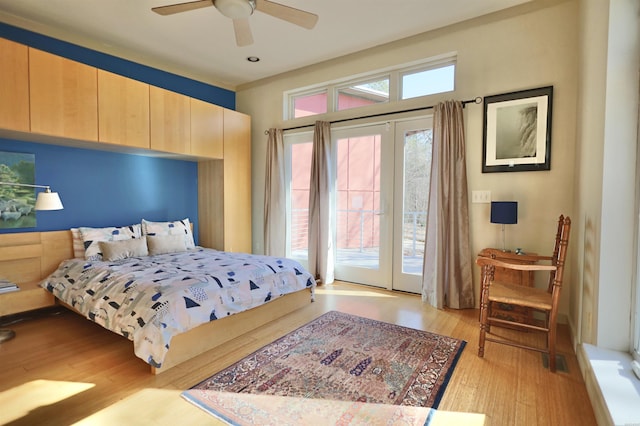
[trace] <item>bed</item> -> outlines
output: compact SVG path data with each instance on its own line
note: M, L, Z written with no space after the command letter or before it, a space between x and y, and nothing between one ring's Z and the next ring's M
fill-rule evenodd
M7 257L31 256L39 260L41 266L39 286L54 295L58 302L98 324L132 341L136 355L150 365L152 373L158 374L223 343L312 302L315 283L313 277L296 262L289 259L239 253L227 253L195 246L177 252L155 253L144 256L128 256L122 259L89 259L72 257L73 236L70 231L54 231L49 233L24 233L31 249L25 251L25 244L20 243L20 234L15 234L4 243L0 242L3 251L15 253ZM40 248L34 248L36 234L41 241ZM0 261L0 274L9 265Z

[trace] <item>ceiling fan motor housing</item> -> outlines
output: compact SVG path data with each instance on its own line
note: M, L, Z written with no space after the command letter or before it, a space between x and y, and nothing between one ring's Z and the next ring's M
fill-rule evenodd
M225 16L232 19L242 19L247 18L252 15L255 9L256 5L255 0L214 0L213 2L215 7Z

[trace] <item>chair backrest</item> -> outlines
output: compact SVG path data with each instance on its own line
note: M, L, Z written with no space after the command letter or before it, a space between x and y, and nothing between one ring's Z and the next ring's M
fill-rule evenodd
M554 248L551 261L554 266L557 264L558 255L559 255L560 244L562 236L564 221L564 215L560 215L558 220L557 231L555 237L555 241ZM553 287L553 283L555 278L555 271L550 274L548 282L548 292L551 293Z
M562 285L567 251L571 225L571 218L560 216L559 224L558 228L559 232L559 239L557 236L557 253L554 253L553 263L556 267L556 272L551 274L553 282L550 285L550 291L553 297L553 304L557 306L560 290Z

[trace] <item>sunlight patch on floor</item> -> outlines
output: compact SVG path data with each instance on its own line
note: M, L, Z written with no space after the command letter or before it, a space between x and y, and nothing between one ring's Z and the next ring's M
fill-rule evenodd
M51 405L73 396L96 386L91 383L70 382L46 380L35 380L7 390L0 393L0 424L5 424L18 419L27 415L32 411L40 407Z
M323 287L317 287L315 290L315 294L326 295L352 296L365 297L393 298L397 297L396 295L390 294L381 293L372 291L362 290L349 290L335 289Z
M229 423L219 421L202 410L195 407L180 396L181 390L173 389L167 389L145 388L75 423L74 426L109 426L116 425L139 426L147 426L151 424L155 426L176 426L225 425Z

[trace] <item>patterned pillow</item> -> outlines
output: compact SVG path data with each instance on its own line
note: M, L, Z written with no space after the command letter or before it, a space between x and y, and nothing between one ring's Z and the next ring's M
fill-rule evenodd
M184 235L186 249L191 249L195 247L191 226L188 217L182 220L169 222L153 222L142 219L142 231L143 235L157 236L166 235L178 235L176 234Z
M80 231L83 240L86 260L102 260L102 255L99 244L100 241L115 241L141 237L141 228L140 223L123 227L108 227L102 228L80 227Z

